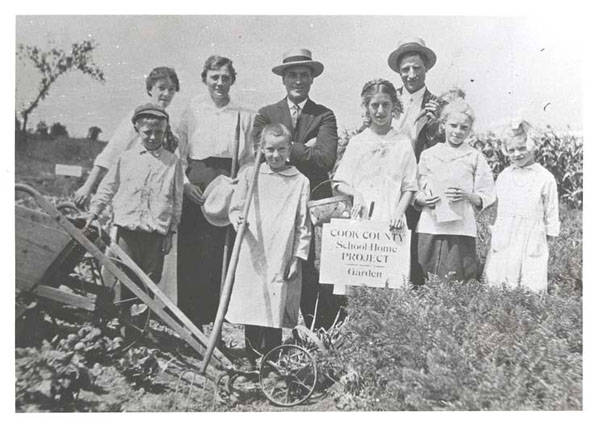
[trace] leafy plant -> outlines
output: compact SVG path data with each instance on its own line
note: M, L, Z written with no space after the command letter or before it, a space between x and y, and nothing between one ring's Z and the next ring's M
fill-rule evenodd
M16 349L16 405L18 410L25 403L37 402L48 407L58 406L63 407L77 399L79 392L84 389L90 389L93 381L93 377L90 372L76 352L66 352L55 349L47 341L40 350L33 348Z
M329 354L330 364L338 369L335 393L339 408L345 409L386 410L483 410L580 409L582 404L582 370L581 301L577 298L565 298L531 293L525 290L490 287L477 283L466 284L434 280L419 289L357 289L349 308L349 318L344 329L344 346Z

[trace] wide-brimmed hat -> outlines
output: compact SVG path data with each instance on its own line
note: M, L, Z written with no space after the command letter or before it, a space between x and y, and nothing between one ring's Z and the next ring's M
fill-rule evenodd
M145 103L135 108L131 121L135 124L136 120L142 116L151 117L162 119L169 121L169 116L165 109L158 105L151 103Z
M306 66L312 69L312 78L319 76L324 71L324 66L321 62L312 60L312 54L310 50L302 48L296 48L298 49L293 49L284 53L282 61L282 64L275 66L272 70L273 73L282 76L287 68L294 66Z
M416 37L403 40L399 43L397 48L391 52L388 58L388 64L390 68L397 72L400 72L399 63L400 58L404 55L411 52L417 52L422 54L425 58L425 66L428 71L430 69L435 65L437 58L435 53L429 48L425 44L423 39Z
M223 227L230 224L228 213L230 204L234 189L234 185L231 178L223 175L220 175L210 182L203 193L205 199L204 203L201 207L203 213L207 221L214 226Z

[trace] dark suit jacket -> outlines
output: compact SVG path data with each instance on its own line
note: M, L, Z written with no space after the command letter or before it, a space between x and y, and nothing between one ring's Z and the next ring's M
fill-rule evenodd
M281 101L261 108L255 118L252 134L256 145L259 143L262 130L266 124L275 123L283 123L292 133L293 144L289 161L302 173L309 178L311 190L319 184L329 178L328 174L332 169L336 161L338 140L336 119L334 114L331 110L308 99L300 115L295 129L292 128L292 121L286 97ZM323 185L312 196L313 200L331 196L331 185ZM304 144L316 137L315 145L308 147Z
M423 127L417 136L414 146L414 152L418 164L420 156L424 150L433 146L439 142L443 142L444 138L439 131L439 123L436 121L428 121ZM415 230L421 213L410 205L406 211L407 225L410 230ZM421 108L423 108L431 99L440 102L440 109L442 106L440 100L426 88L423 97ZM403 89L403 87L397 90L399 97Z

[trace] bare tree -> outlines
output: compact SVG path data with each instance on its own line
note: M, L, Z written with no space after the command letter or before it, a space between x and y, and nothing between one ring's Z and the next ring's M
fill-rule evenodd
M54 48L47 50L43 50L35 46L19 44L17 50L17 57L21 60L30 60L36 68L41 72L42 76L38 90L37 96L21 111L22 121L22 131L25 132L29 115L48 94L51 86L61 75L73 70L78 70L103 83L105 81L103 72L92 60L91 53L97 45L93 40L85 40L81 42L72 44L71 51L67 53L61 49Z

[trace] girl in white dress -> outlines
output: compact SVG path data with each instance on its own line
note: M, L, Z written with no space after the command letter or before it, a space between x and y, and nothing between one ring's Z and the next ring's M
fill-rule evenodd
M352 218L360 218L388 222L392 230L405 230L405 211L417 188L417 165L410 139L391 127L392 119L401 109L395 88L391 82L381 79L376 79L365 83L361 94L362 101L369 127L349 141L346 151L334 176L334 181L338 181L334 187L339 193L353 196ZM334 293L341 294L345 293L345 285L335 285Z
M512 164L501 172L496 183L498 202L497 218L492 229L492 238L484 273L489 283L500 284L504 283L511 287L523 286L534 291L545 291L547 287L548 240L559 234L558 198L556 181L551 173L534 160L535 143L527 134L530 129L528 122L522 121L513 124L503 143L503 150L509 157Z

